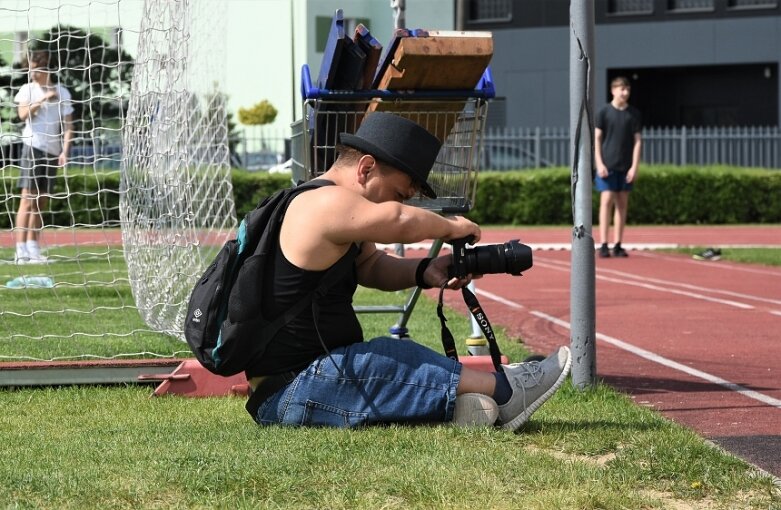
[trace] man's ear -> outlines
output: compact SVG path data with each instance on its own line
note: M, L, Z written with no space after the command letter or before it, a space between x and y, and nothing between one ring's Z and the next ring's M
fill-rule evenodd
M374 157L370 155L363 155L359 160L357 166L357 175L358 181L361 185L365 185L369 175L372 170L376 168L376 161Z

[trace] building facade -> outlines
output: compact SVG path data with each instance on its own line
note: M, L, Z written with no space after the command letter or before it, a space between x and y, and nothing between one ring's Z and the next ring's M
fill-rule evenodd
M778 126L781 115L779 71L781 64L781 10L778 0L594 0L595 26L594 98L597 106L610 100L609 81L617 75L626 75L632 82L632 103L642 110L645 125L661 127L708 126ZM456 4L457 16L465 30L490 30L494 34L495 54L491 65L498 97L489 115L492 124L516 127L567 126L569 122L570 2L565 0L459 0Z

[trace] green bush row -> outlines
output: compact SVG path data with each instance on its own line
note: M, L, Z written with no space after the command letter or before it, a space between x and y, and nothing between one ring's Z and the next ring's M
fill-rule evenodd
M781 170L752 169L716 166L712 167L644 166L640 170L636 183L630 197L629 222L637 224L696 224L781 223ZM572 222L571 177L568 167L529 171L505 172L484 172L479 175L475 206L469 216L480 224L567 224ZM599 196L594 190L592 200L594 224L598 218Z
M693 167L647 166L642 168L630 200L629 222L636 224L696 224L781 223L781 171L775 170L720 167ZM566 167L528 171L500 172L483 172L479 174L475 206L468 216L483 225L517 225L568 224L572 222L570 171ZM98 224L119 225L119 172L94 174L70 174L57 180L50 209L45 218L46 225L68 226L76 224ZM237 216L242 217L273 191L290 185L290 177L286 175L248 172L235 169L232 174ZM15 192L15 176L2 173L4 193L0 228L9 228L19 202L10 193ZM592 202L594 224L597 220L599 197L594 191Z
M630 199L630 222L637 224L698 224L781 223L781 170L754 169L717 166L709 167L643 166ZM568 224L572 222L571 177L568 167L508 172L483 172L479 174L474 207L468 216L481 224L533 225ZM280 175L254 174L236 171L234 175L234 191L239 214L244 214L253 208L261 198L275 189L289 184L289 178ZM592 202L594 224L598 218L599 194L593 191Z

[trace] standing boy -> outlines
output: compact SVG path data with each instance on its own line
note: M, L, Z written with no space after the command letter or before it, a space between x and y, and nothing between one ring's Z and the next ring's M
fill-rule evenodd
M636 180L641 151L641 133L642 125L640 111L628 104L631 88L629 80L624 77L617 77L611 81L612 101L601 109L596 117L595 142L595 156L597 171L595 182L596 188L600 193L599 230L602 245L599 250L599 257L610 257L611 253L608 247L608 233L611 215L613 216L614 232L613 236L614 244L612 255L618 257L628 257L627 252L621 245L624 227L626 223L629 195Z
M15 260L17 264L41 264L47 262L47 258L40 253L39 239L42 226L42 212L52 191L58 169L66 164L73 133L71 95L67 89L55 81L54 72L50 67L48 51L34 51L29 60L30 81L21 87L14 99L18 106L18 115L25 123L22 136L23 146L21 172L17 186L21 189L21 198L15 224L16 251Z

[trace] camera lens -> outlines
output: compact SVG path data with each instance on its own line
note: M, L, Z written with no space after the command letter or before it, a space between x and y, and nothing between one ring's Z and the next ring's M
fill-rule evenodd
M505 273L518 276L523 271L532 267L532 252L530 247L521 243L517 240L512 240L505 243L477 247L466 251L465 255L467 272L475 274L490 274Z

